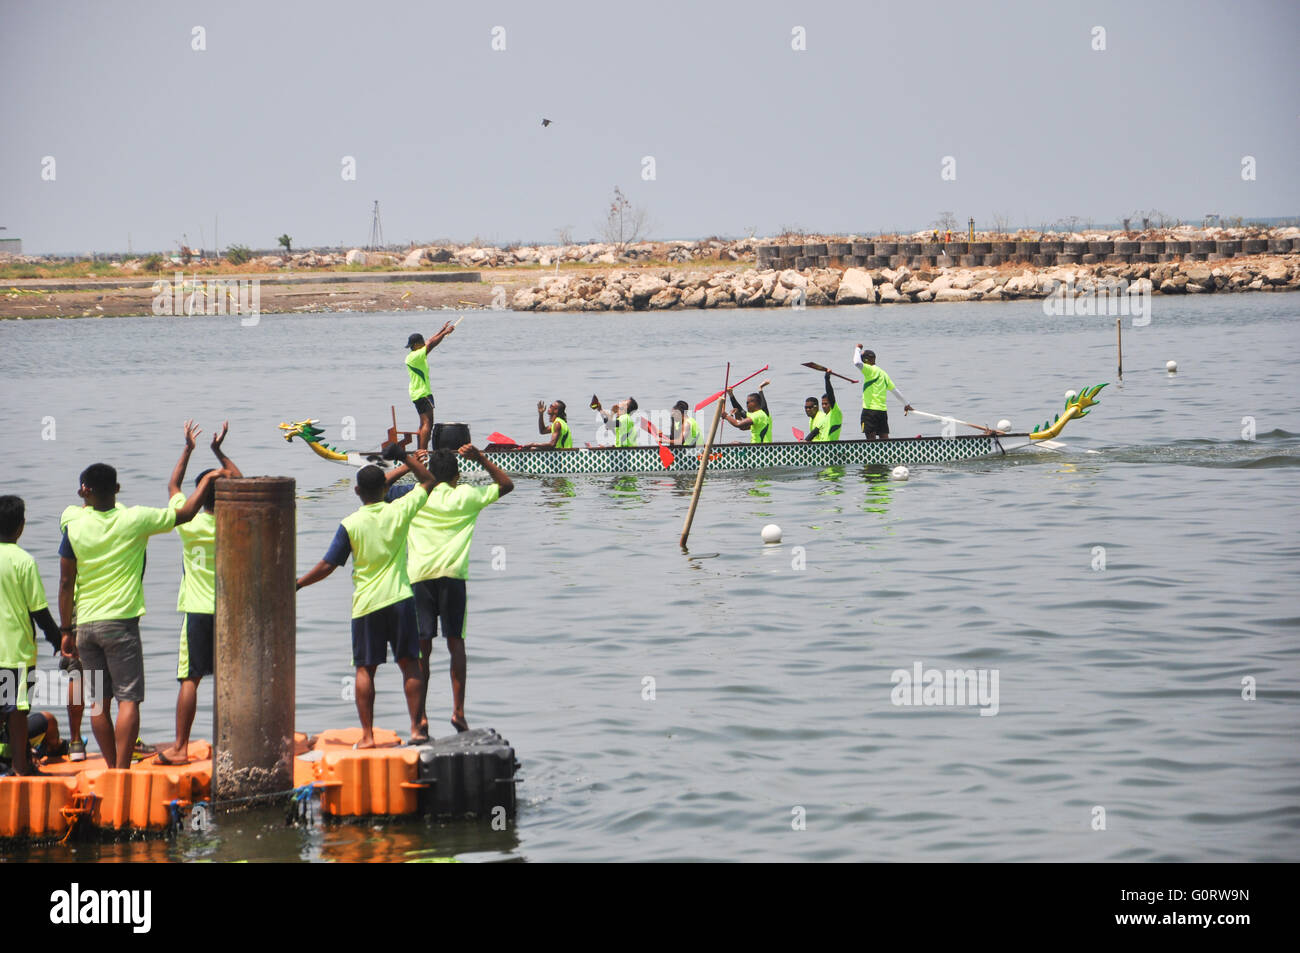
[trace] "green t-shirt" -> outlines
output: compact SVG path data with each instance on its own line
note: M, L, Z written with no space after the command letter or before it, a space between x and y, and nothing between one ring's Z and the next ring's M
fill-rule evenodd
M863 409L883 411L887 409L886 400L887 391L894 389L894 384L888 375L878 366L864 364L861 369L863 380Z
M410 352L405 359L410 378L409 387L409 392L412 402L431 395L431 388L429 379L428 354L424 348L420 347Z
M0 668L20 669L35 666L37 659L37 650L31 613L49 607L36 563L33 557L15 543L0 543Z
M478 515L481 510L499 498L499 487L494 483L485 487L463 484L452 486L440 482L428 496L428 501L419 511L411 524L408 542L408 569L411 582L442 577L467 579L471 544Z
M412 596L407 570L407 535L411 522L428 497L423 488L417 485L413 490L393 503L381 502L366 504L342 520L342 524L348 535L353 561L352 575L354 586L352 618L358 618Z
M182 545L183 576L178 594L177 609L182 612L201 614L214 614L215 608L215 515L202 509L192 520L175 528ZM169 500L169 505L173 510L178 509L184 504L186 497L181 493L177 493Z
M808 419L809 432L818 431L813 438L813 442L820 442L824 440L824 432L826 428L826 414L819 409L816 414Z
M686 417L683 422L682 446L694 446L699 444L700 427L697 421L691 417Z
M750 429L751 443L772 443L772 420L769 414L761 410L749 412L749 419L753 422Z
M60 519L60 535L64 532L70 522L92 508L84 504L70 505L62 512ZM74 580L74 623L75 621L75 607L79 597L79 586ZM122 503L118 502L114 505L116 509L125 509Z
M842 412L837 403L829 412L819 411L816 419L816 426L822 428L814 439L814 442L830 442L839 440L842 427Z
M634 418L629 414L618 415L616 422L615 447L631 447L637 445L637 438Z
M149 536L171 531L175 524L175 512L172 508L136 507L104 511L85 508L80 516L69 521L65 530L68 542L77 562L76 605L78 624L100 621L136 618L146 614L142 580L146 544Z
M570 427L564 418L556 417L554 423L559 425L559 435L554 446L558 449L567 449L573 447Z

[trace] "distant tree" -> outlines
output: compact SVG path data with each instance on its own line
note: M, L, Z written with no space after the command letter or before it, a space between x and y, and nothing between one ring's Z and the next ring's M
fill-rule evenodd
M932 225L941 232L945 232L949 230L958 230L959 224L953 212L949 211L942 211L938 216Z
M292 239L287 233L280 235L277 241L280 245L284 247L286 254L291 253L291 245Z
M615 187L613 196L601 228L601 235L605 242L617 245L620 249L643 238L647 222L647 214L643 208L633 206L623 193L619 187Z
M572 226L567 225L555 230L557 245L566 246L574 244L572 230Z
M145 257L141 262L141 268L146 271L157 272L162 268L164 260L162 254L154 253Z
M1010 221L1010 216L1004 213L995 213L992 216L994 231L999 237L1007 238Z
M246 263L252 259L252 252L247 246L241 245L232 245L227 248L225 256L230 263L236 265L240 265Z

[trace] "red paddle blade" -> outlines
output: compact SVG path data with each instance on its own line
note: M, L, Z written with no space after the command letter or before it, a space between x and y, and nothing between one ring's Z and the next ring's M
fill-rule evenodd
M670 468L674 462L674 456L668 448L661 443L658 448L660 461L664 468Z
M792 427L792 432L795 440L801 442L804 440L805 434L797 428Z
M724 395L728 390L739 386L749 380L768 370L771 365L765 365L764 367L742 379L734 384L730 384L727 389L720 391L701 401L695 406L695 410L699 411Z
M489 442L494 443L515 445L516 441L509 437L498 432L492 432L488 438Z

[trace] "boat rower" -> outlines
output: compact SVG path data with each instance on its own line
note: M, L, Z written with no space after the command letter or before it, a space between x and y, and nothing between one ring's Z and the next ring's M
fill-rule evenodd
M734 389L727 389L728 396L736 410L736 414L724 414L724 419L737 428L750 431L751 443L772 443L772 420L762 389L769 382L765 381L758 391L747 395L746 409L742 410L734 394Z
M629 397L625 401L616 403L607 411L603 410L597 397L594 393L590 407L599 413L606 425L614 429L615 447L632 447L637 445L637 435L635 421L632 415L639 407L635 398Z
M804 442L828 442L840 440L842 425L842 411L838 405L831 380L831 375L828 370L825 375L825 392L820 401L813 397L806 398L804 411L809 418L809 431L804 438Z
M525 446L530 449L548 448L561 449L571 449L573 445L571 432L567 419L565 402L556 400L547 408L542 400L537 403L538 417L538 434L549 434L551 439L545 443L532 443ZM544 412L550 419L550 424L546 423L543 417Z
M695 446L699 444L700 432L700 427L698 423L689 413L689 405L683 400L679 400L672 409L668 444L678 446Z

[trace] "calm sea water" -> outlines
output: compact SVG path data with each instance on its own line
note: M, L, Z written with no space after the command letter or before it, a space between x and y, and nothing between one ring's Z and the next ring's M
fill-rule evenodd
M1300 608L1297 604L1300 438L1294 369L1300 362L1300 295L1156 299L1150 326L1125 329L1125 382L1107 387L1097 410L1065 430L1066 451L915 468L905 484L874 468L710 477L686 554L677 547L690 481L656 476L529 479L481 517L471 562L468 719L509 737L522 763L518 825L503 833L478 824L390 823L287 829L276 811L220 821L214 831L166 842L34 850L26 859L370 859L691 860L1300 860ZM377 446L396 403L400 425L413 425L402 362L406 335L439 328L438 314L265 315L254 328L225 317L0 322L0 491L25 496L29 514L23 545L38 557L48 591L57 588L57 516L75 497L79 469L99 459L117 466L126 504L163 505L185 418L232 426L226 448L247 474L291 475L298 481L298 571L321 557L339 520L355 507L349 472L281 439L278 422L316 416L333 444ZM852 345L866 343L916 408L1027 429L1058 410L1065 389L1116 379L1114 318L1045 318L1038 303L781 311L549 316L473 312L431 357L439 419L469 421L478 443L493 429L530 440L537 399L566 399L578 441L594 439L593 390L606 401L632 393L647 410L716 392L729 359L735 378L767 363L778 435L804 425L802 398L820 392L820 377L798 365L812 359L850 374ZM356 723L340 686L349 676L349 578L341 572L298 597L298 728L313 731ZM161 742L172 735L180 553L175 534L151 542L147 574L145 738ZM978 706L895 706L891 674L916 666L997 673L997 715L981 717ZM377 725L406 729L395 666L380 668ZM440 654L430 700L448 733L449 690ZM890 398L894 435L937 432L937 425L903 417ZM211 685L203 686L196 737L211 737ZM774 521L785 531L782 545L762 545L760 527Z

